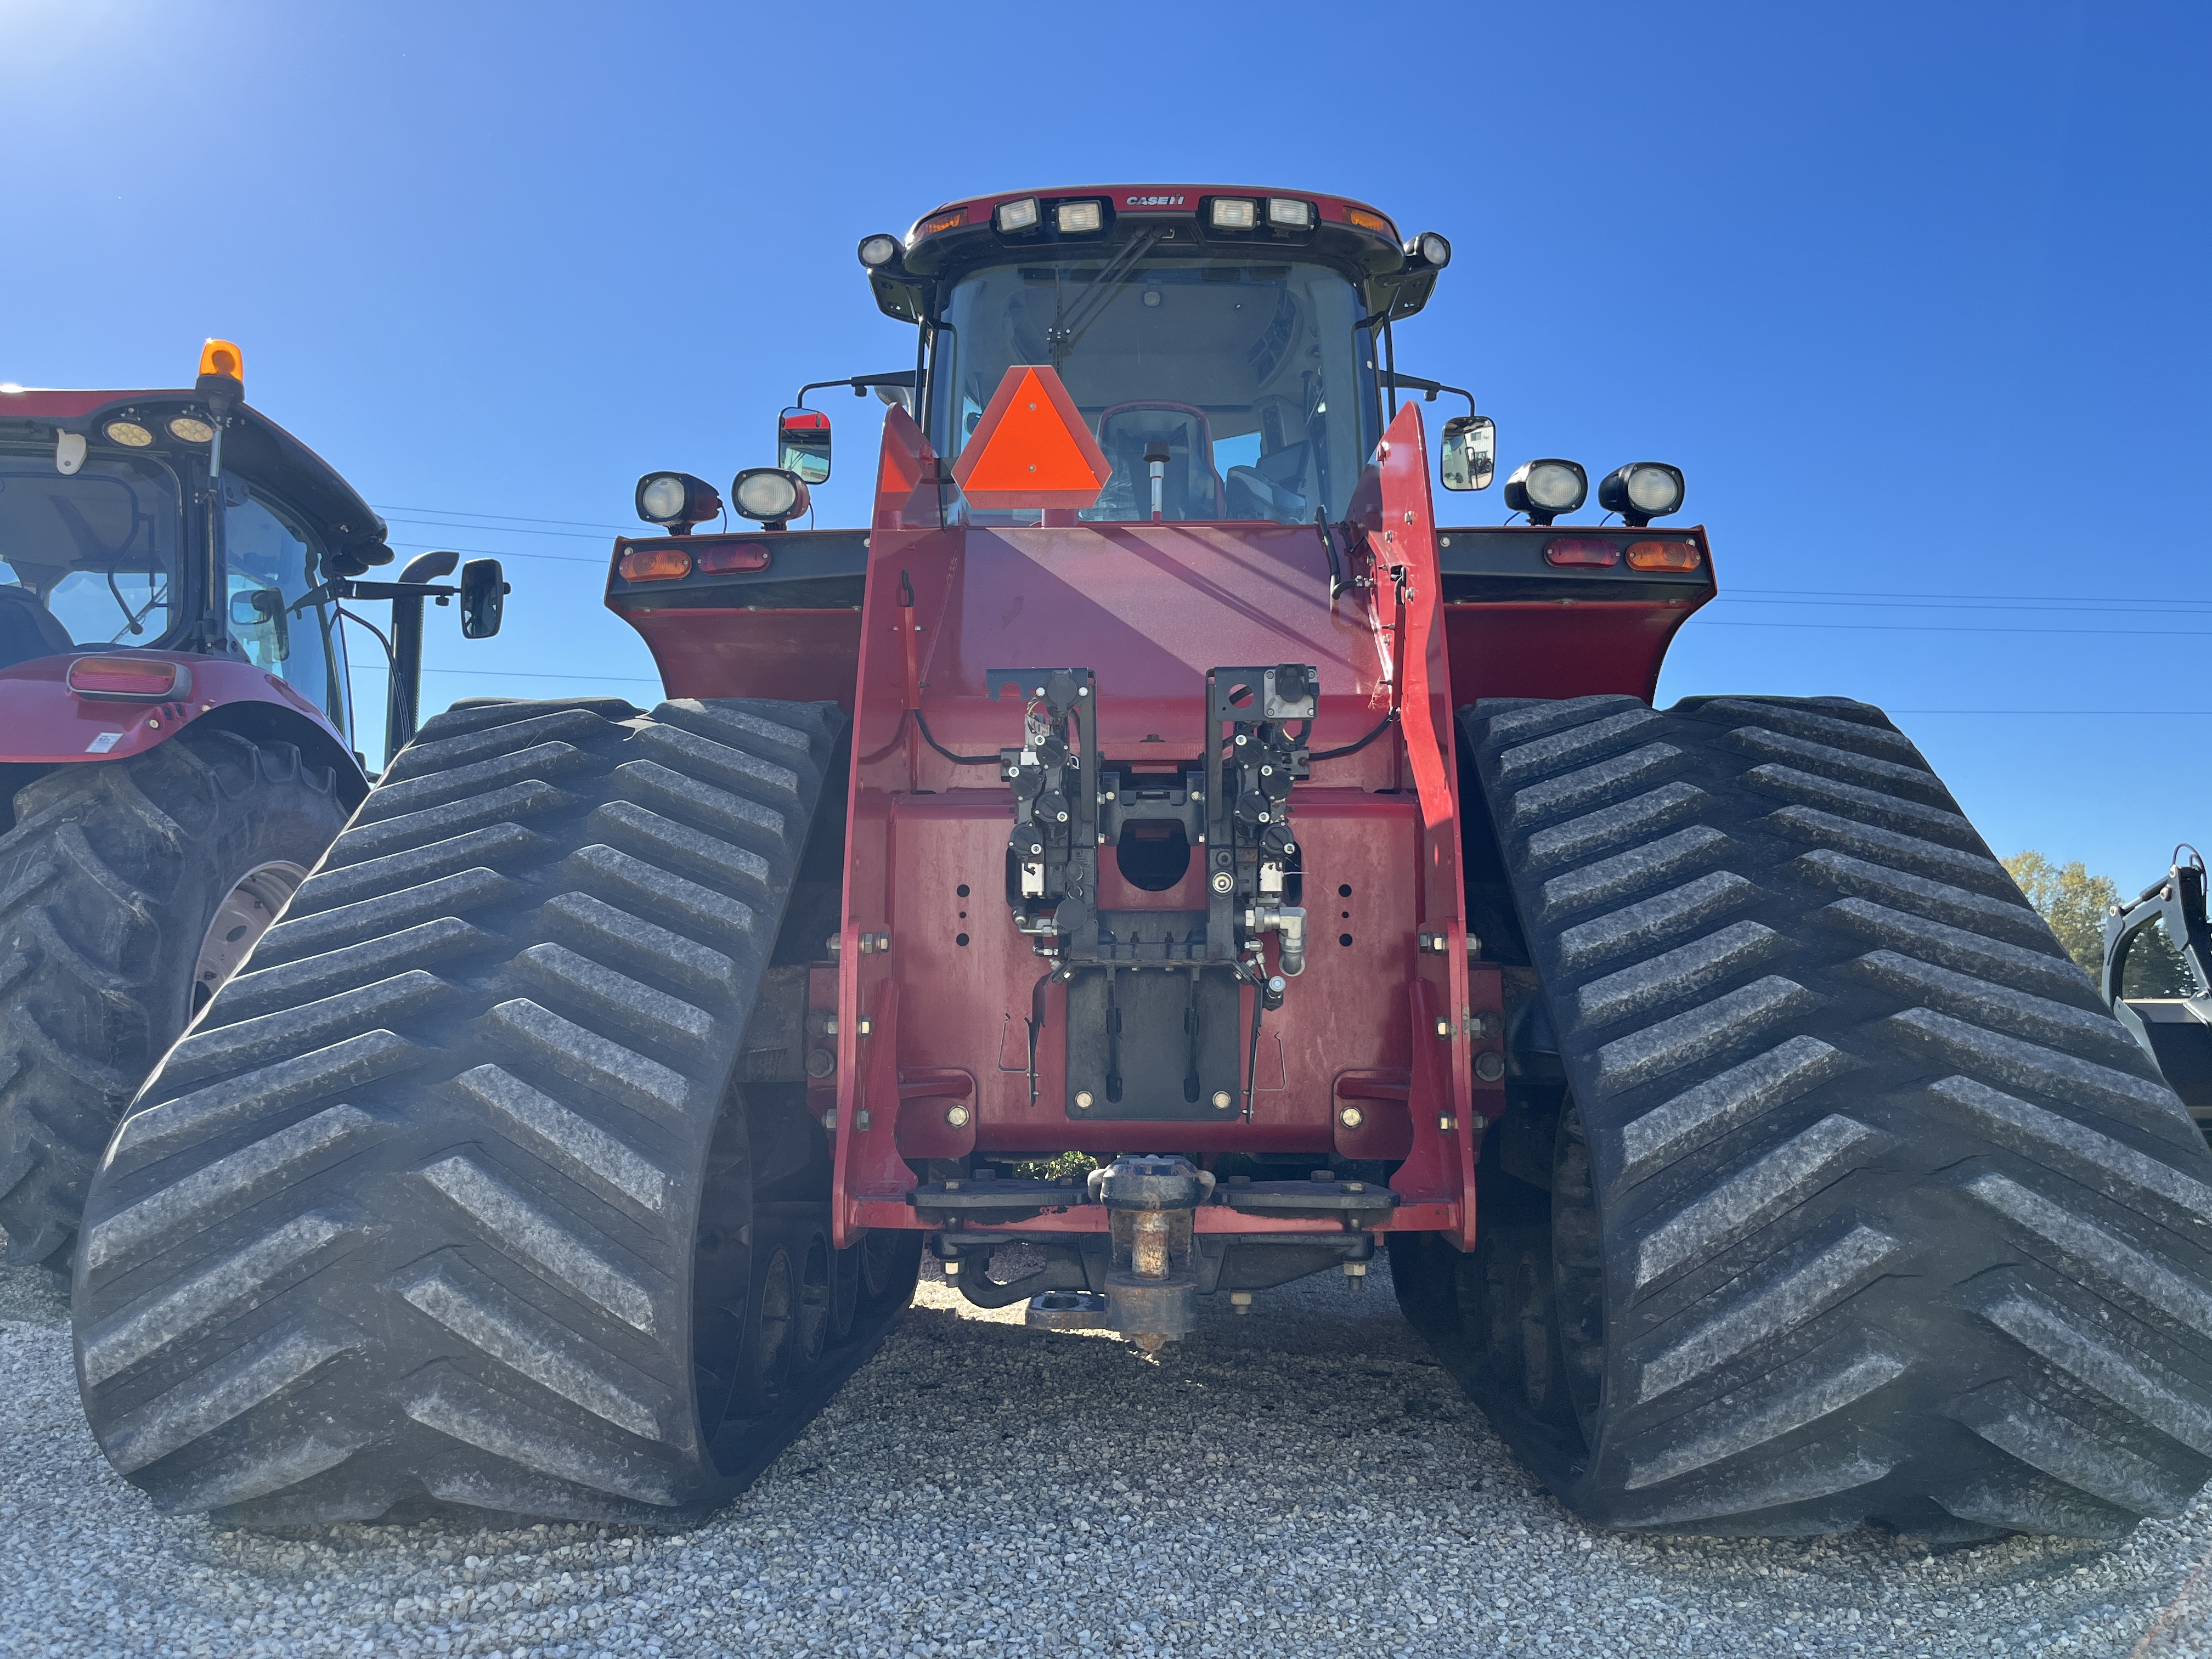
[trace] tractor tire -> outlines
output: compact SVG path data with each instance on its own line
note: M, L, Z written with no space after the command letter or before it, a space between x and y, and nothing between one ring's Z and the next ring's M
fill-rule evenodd
M2212 1157L2189 1115L2047 930L1909 740L1875 708L1839 699L1693 698L1662 713L1626 696L1481 702L1460 717L1557 1052L1512 1062L1559 1083L1513 1087L1497 1136L1528 1149L1488 1174L1476 1252L1410 1240L1394 1256L1405 1309L1528 1464L1578 1515L1603 1526L1756 1536L1829 1533L1870 1522L1942 1542L2019 1530L2110 1539L2148 1516L2178 1516L2212 1473Z
M271 923L337 836L347 816L333 774L306 764L295 747L190 726L166 743L126 760L55 768L15 792L12 826L0 840L0 1215L9 1263L66 1273L88 1182L120 1115L154 1065Z
M748 1024L770 963L843 718L831 704L673 701L647 717L617 700L477 705L428 720L252 958L155 1077L93 1186L72 1301L80 1381L93 1431L112 1464L163 1508L258 1526L434 1516L684 1524L736 1492L774 1457L873 1346L914 1290L919 1247L891 1248L876 1290L837 1331L826 1133L804 1109L804 1083L763 1082ZM843 1253L848 1284L869 1255L865 1240Z

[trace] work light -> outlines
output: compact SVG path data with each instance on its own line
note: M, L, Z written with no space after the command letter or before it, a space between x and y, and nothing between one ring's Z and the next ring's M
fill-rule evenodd
M1001 204L994 214L995 228L1002 234L1034 229L1040 224L1040 204L1034 197Z
M646 475L636 486L635 504L638 516L647 522L670 526L673 534L689 534L692 525L718 516L722 511L722 499L714 486L694 476L679 472L663 472Z
M171 434L181 441L203 444L211 442L216 434L214 426L204 420L188 415L179 415L170 419L167 424Z
M1257 205L1253 200L1236 198L1216 198L1210 204L1210 223L1216 230L1250 230L1257 226Z
M890 264L897 259L902 249L898 239L891 234L879 233L864 238L858 246L858 257L865 267L873 270Z
M1668 464L1638 461L1618 469L1600 481L1599 501L1602 509L1621 514L1624 523L1634 528L1647 525L1652 519L1679 512L1685 497L1685 480L1680 470Z
M1504 485L1504 498L1509 510L1525 513L1531 525L1549 525L1560 514L1573 512L1585 501L1588 489L1586 471L1576 461L1557 459L1540 459L1522 464L1510 476Z
M1054 222L1057 229L1062 235L1095 233L1101 229L1103 222L1101 203L1094 200L1064 203L1054 209Z
M1270 224L1280 228L1291 229L1306 229L1311 228L1313 222L1313 208L1311 203L1297 198L1269 198L1267 204L1267 216Z
M1404 250L1409 258L1418 260L1429 267L1440 270L1448 265L1451 256L1451 247L1448 240L1438 233L1429 232L1420 234L1408 240Z
M806 485L794 474L781 468L758 467L741 471L733 480L731 500L736 511L743 516L766 524L777 525L808 511L809 494Z
M132 447L149 447L155 441L153 434L143 425L131 420L118 419L108 422L103 428L105 436L111 441L122 446Z

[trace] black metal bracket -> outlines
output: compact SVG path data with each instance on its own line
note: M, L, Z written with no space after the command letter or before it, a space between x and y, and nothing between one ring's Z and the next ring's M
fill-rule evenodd
M2102 925L2104 951L2099 988L2112 1013L2151 1057L2201 1123L2212 1121L2212 921L2208 921L2208 879L2205 862L2194 848L2179 848L2168 874L2128 903L2115 906ZM2148 927L2159 923L2193 982L2193 994L2172 1000L2130 1000L2124 989L2129 951ZM2145 1019L2146 1010L2159 1016L2155 1022Z
M1301 873L1299 848L1291 830L1290 799L1293 784L1307 775L1310 757L1305 740L1318 711L1318 671L1309 665L1285 664L1266 667L1220 667L1209 672L1206 763L1207 935L1218 959L1235 960L1243 948L1255 945L1263 921L1297 903ZM1295 738L1286 728L1291 720L1302 723ZM1303 967L1302 960L1285 965L1286 974Z
M1006 895L1018 929L1030 937L1038 955L1055 959L1066 950L1095 946L1097 933L1098 758L1094 678L1088 668L1010 668L988 670L988 692L994 702L1011 690L1024 702L1022 741L1000 750L1000 771L1014 798L1014 826L1008 841Z

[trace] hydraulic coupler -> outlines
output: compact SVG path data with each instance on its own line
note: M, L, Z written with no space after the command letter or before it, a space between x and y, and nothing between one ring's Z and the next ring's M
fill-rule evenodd
M1124 1156L1090 1176L1091 1189L1109 1211L1112 1255L1105 1288L1109 1324L1150 1352L1195 1328L1197 1279L1191 1256L1194 1210L1212 1192L1215 1178L1180 1156Z

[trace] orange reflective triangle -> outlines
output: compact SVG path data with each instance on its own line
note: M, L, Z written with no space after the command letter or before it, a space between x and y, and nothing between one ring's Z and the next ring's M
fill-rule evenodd
M1112 473L1110 466L1055 370L1049 367L1016 365L1010 367L952 469L953 478L972 505L983 507L1085 508L1093 504Z

